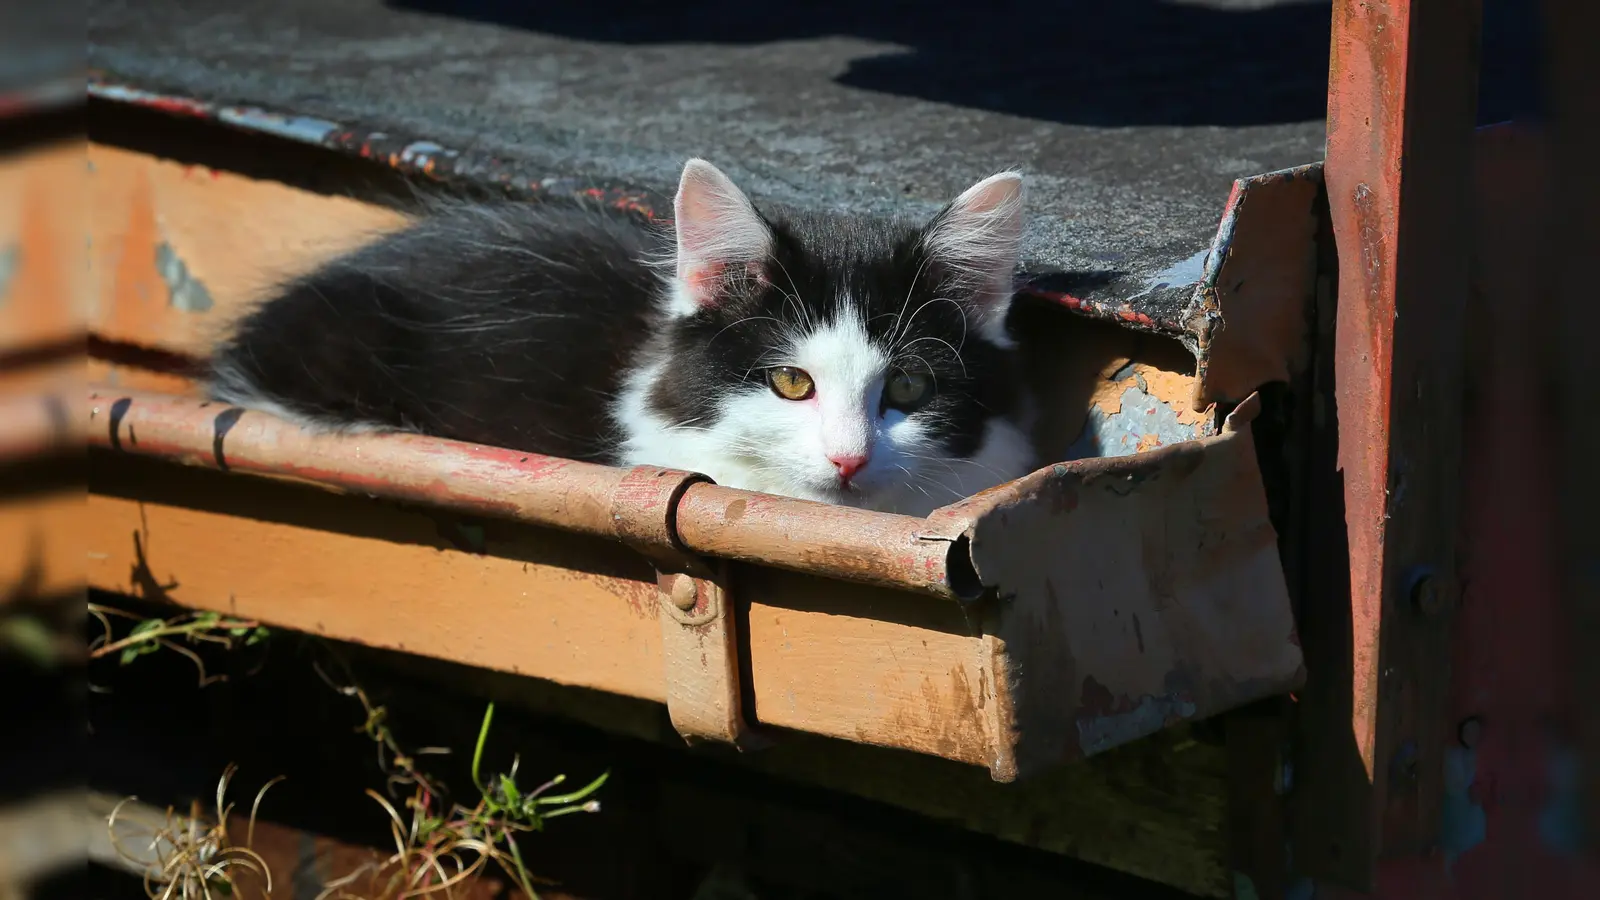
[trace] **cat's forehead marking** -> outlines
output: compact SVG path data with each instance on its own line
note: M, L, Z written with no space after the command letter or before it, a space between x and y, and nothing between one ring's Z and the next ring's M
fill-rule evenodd
M794 352L798 364L812 374L819 383L829 382L836 392L842 389L861 392L882 374L889 360L882 350L871 338L859 310L851 304L842 303L837 312L830 320L799 332L794 338Z
M857 310L849 304L843 304L832 320L801 335L795 343L796 360L812 377L816 385L816 400L820 416L820 437L825 454L866 454L871 449L873 433L872 417L876 408L887 358L870 338Z

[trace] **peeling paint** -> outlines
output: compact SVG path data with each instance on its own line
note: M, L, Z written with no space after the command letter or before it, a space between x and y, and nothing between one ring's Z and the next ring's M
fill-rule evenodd
M1208 247L1183 260L1176 262L1148 278L1143 289L1126 299L1131 302L1161 289L1198 285L1205 279L1207 259L1212 255L1212 248Z
M1132 384L1123 390L1115 413L1108 413L1098 406L1090 408L1083 433L1069 449L1067 456L1069 460L1101 456L1110 457L1124 456L1205 436L1200 424L1188 424L1182 421L1178 412L1160 399Z
M22 251L20 243L15 243L0 252L0 307L9 300L12 281L21 265Z
M1572 747L1562 744L1552 744L1547 752L1547 799L1538 816L1538 829L1541 840L1550 849L1567 856L1576 856L1584 847L1584 818L1580 785L1581 762L1577 753Z
M1476 750L1458 746L1446 748L1444 787L1442 797L1439 845L1444 854L1447 868L1462 854L1483 842L1487 837L1486 813L1482 805L1471 797L1470 790L1476 777Z
M220 122L302 142L318 143L339 128L336 124L323 119L278 114L251 107L221 107L216 110L215 117Z
M214 306L214 300L205 285L193 276L171 245L164 241L156 247L155 262L158 273L169 289L169 306L188 312L206 312Z
M415 136L394 135L386 131L357 128L329 120L274 111L252 106L224 106L190 98L143 90L107 79L102 73L91 72L88 84L89 97L214 121L240 129L268 134L373 161L407 173L438 180L457 178L498 187L511 196L527 199L549 196L583 197L651 218L658 218L651 192L635 186L611 184L599 185L568 177L524 178L509 165L496 157L470 154Z
M1087 756L1159 731L1171 723L1192 717L1197 713L1197 706L1187 694L1170 694L1161 696L1145 696L1129 710L1086 715L1078 719L1079 743L1083 753Z

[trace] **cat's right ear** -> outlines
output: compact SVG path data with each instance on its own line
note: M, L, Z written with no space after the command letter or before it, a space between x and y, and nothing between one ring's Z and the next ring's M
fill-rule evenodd
M678 283L672 305L674 312L687 316L717 302L732 267L760 267L769 257L772 245L771 231L746 195L724 173L703 159L691 159L684 167L674 205L677 253L676 272Z

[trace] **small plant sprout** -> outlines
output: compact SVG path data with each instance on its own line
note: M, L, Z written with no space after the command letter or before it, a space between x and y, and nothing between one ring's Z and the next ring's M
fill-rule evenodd
M167 648L188 658L198 669L201 686L222 680L223 676L208 676L203 659L189 647L205 644L219 645L225 649L260 644L269 636L268 630L257 621L225 615L212 611L191 611L168 618L144 618L116 608L90 603L87 611L103 631L89 643L89 658L93 660L116 655L120 665L128 665L142 656ZM111 616L136 621L129 633L120 639L115 638Z
M453 898L455 888L494 863L531 900L539 898L515 840L519 834L542 830L547 820L579 812L598 812L601 804L591 796L603 786L609 776L609 771L577 791L551 795L550 790L564 783L566 777L559 775L531 790L523 790L515 781L520 760L514 756L510 770L484 780L481 773L483 753L492 722L494 706L491 702L485 712L472 761L471 775L480 798L472 808L453 803L445 813L432 812L438 799L422 779L416 779L414 795L405 802L411 813L409 821L384 796L373 790L366 791L389 815L396 852L381 863L352 873L328 885L318 900L366 900L346 890L361 874L368 874L376 889L365 897L399 900L436 893Z

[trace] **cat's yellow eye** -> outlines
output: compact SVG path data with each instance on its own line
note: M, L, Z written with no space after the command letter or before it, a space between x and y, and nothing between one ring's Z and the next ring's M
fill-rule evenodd
M815 392L815 385L810 375L803 370L792 367L776 367L768 370L768 383L777 395L787 400L798 401L809 399Z
M903 370L894 370L886 382L885 392L888 405L898 408L907 408L920 404L927 396L932 383L926 374L907 372Z

